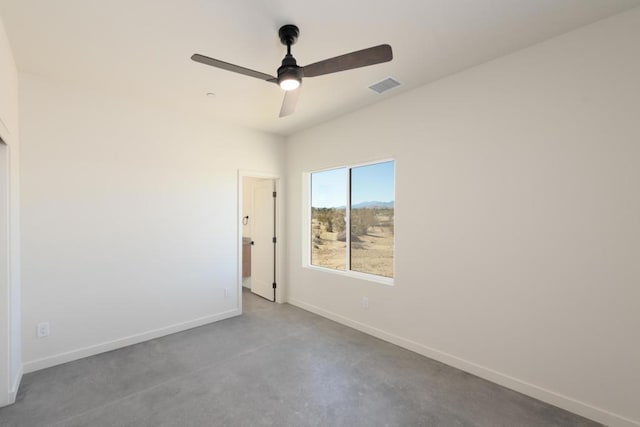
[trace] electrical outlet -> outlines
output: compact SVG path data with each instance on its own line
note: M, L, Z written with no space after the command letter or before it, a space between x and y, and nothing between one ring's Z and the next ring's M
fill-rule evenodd
M50 332L50 327L49 322L42 322L37 324L37 337L39 338L43 338L49 336Z
M227 298L229 297L230 291L229 293L229 288L224 288L224 297Z
M368 309L369 307L369 298L367 297L363 297L362 300L362 308L364 309Z

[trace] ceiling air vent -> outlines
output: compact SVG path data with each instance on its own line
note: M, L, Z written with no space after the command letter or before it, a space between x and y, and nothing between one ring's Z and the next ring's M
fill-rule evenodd
M401 85L399 81L391 77L389 77L381 81L373 84L368 88L379 94L381 94L392 89L397 87Z

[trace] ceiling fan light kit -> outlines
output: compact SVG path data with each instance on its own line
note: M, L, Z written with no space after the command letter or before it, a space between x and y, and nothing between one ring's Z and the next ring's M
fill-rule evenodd
M295 90L300 86L301 82L301 77L299 72L294 72L286 70L278 77L279 85L283 90L288 91Z
M331 58L302 67L297 65L296 60L291 53L291 46L296 43L299 36L299 30L297 26L289 24L281 27L278 32L280 40L287 48L287 52L280 66L277 70L277 77L212 58L197 54L192 55L191 59L197 62L278 84L285 91L285 95L280 113L280 118L292 114L295 110L303 77L314 77L391 61L393 57L391 46L385 44Z

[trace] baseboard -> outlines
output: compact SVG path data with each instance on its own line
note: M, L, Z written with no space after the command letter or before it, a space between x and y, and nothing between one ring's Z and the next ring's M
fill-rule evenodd
M630 427L640 427L640 421L633 420L625 417L546 389L452 355L368 325L316 306L296 299L288 299L288 303L327 318L378 338L415 352L513 390L609 426Z
M23 363L24 372L28 373L87 357L146 341L171 334L183 331L215 322L240 315L241 311L238 307L218 314L205 316L192 320L156 329L114 340L109 341L38 359Z
M15 403L20 385L23 377L24 369L22 365L19 368L19 369L11 389L9 392L8 399L8 403L11 404Z

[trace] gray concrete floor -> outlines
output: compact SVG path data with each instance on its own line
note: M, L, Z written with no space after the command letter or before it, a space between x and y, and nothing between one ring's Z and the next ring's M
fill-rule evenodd
M583 426L598 425L583 418L509 390L292 306L274 304L245 292L243 316L32 373L24 377L16 404L0 409L0 426L215 426Z

